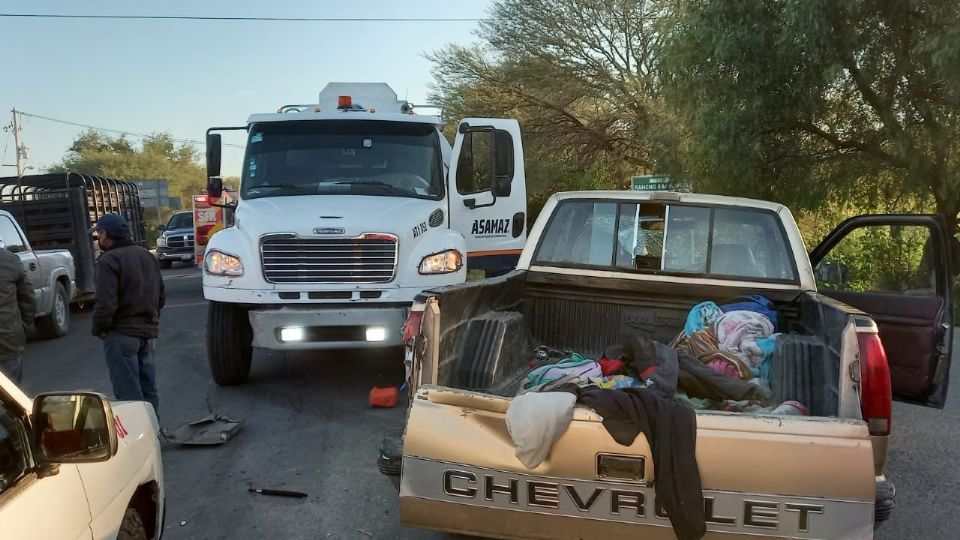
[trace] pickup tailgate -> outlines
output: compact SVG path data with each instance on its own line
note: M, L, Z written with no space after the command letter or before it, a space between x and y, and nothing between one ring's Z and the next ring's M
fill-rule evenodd
M401 519L404 525L500 538L586 539L591 538L675 538L668 519L656 514L653 481L656 477L647 438L639 436L629 448L616 443L602 425L598 414L579 405L569 429L554 445L548 459L529 471L516 459L505 419L510 399L432 386L419 387L410 409L404 440L401 486ZM708 538L766 537L785 538L872 538L875 485L871 442L865 425L861 422L829 419L702 413L698 415L697 455L704 492Z

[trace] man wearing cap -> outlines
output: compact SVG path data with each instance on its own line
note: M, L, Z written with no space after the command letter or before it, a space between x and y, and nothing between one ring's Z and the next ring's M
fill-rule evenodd
M95 298L92 333L103 340L106 360L115 396L119 400L146 400L158 411L159 404L154 361L154 341L158 336L159 316L165 300L164 287L157 259L146 250L130 241L126 220L118 214L105 214L90 231L96 233L102 253L97 261Z

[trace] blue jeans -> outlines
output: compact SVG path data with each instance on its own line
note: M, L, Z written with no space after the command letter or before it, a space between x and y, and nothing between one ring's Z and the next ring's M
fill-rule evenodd
M144 400L151 403L158 415L159 401L156 379L154 357L155 339L142 338L113 333L108 333L104 339L104 350L115 397L119 400Z
M22 361L20 357L4 357L0 356L0 372L2 372L13 382L18 385L21 383L22 377Z

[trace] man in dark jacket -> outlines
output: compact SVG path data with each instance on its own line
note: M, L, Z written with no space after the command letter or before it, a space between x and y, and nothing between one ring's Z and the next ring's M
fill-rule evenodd
M97 262L95 299L92 334L103 339L106 359L115 396L120 400L146 400L158 411L159 404L154 361L155 340L158 336L159 316L165 300L164 287L157 259L147 251L131 242L126 220L117 214L105 214L90 232L97 232L99 245L103 251Z
M21 356L25 348L27 332L32 331L35 313L34 298L34 290L27 276L19 257L7 249L0 239L0 370L15 383L20 384L22 376L22 365Z

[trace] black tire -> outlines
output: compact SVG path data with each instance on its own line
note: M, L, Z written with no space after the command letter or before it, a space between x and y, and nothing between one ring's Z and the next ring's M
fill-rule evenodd
M40 336L46 338L56 338L64 336L69 331L70 315L70 305L66 290L62 284L57 281L54 293L54 303L50 314L41 318L36 321L37 331Z
M378 454L377 465L380 473L389 476L400 476L402 471L402 439L399 437L385 437L381 442L378 449Z
M245 383L249 375L252 357L252 329L249 322L247 310L235 305L210 301L208 311L207 334L207 346L208 360L213 379L221 387Z
M124 514L120 529L117 536L117 540L148 540L147 532L142 519L138 511L133 508L128 508Z
M159 265L161 269L168 269L172 268L172 261L170 260L159 259Z

